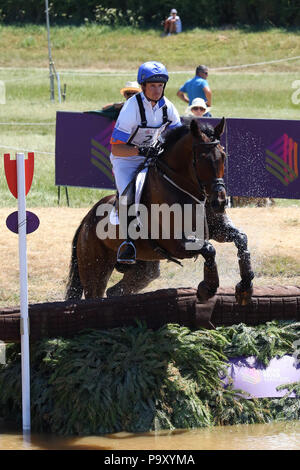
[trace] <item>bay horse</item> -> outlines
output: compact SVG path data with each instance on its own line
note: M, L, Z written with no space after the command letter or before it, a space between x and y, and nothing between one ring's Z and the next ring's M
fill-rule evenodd
M81 299L83 292L86 299L103 297L110 277L115 268L124 275L120 281L106 291L107 297L137 293L160 275L160 260L169 259L176 261L201 254L204 258L204 276L197 289L197 296L203 303L216 294L219 284L217 266L215 260L216 251L209 239L221 242L234 242L237 248L241 280L236 287L236 299L242 306L250 301L252 293L252 281L254 274L251 267L250 254L247 248L247 236L233 225L225 211L226 199L226 191L223 179L226 155L220 143L220 139L225 127L224 117L215 127L192 120L190 125L183 125L168 132L159 157L150 159L150 163L140 202L149 209L149 219L152 204L179 204L183 206L191 203L193 222L195 222L195 209L199 203L205 204L206 222L205 242L198 251L186 251L183 239L176 239L173 231L169 239L164 239L161 235L163 221L159 220L160 230L159 239L155 241L148 239L139 239L135 241L137 262L133 265L120 265L117 261L117 249L123 240L118 229L114 238L99 239L97 235L97 224L104 217L97 215L103 204L114 205L117 195L106 196L94 205L81 222L73 238L71 262L66 294L66 299Z

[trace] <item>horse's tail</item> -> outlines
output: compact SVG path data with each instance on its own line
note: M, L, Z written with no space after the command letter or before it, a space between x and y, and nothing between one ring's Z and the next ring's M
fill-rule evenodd
M65 299L68 300L80 300L82 296L83 291L83 287L80 280L78 265L77 250L77 244L79 233L82 225L81 223L76 231L72 243L72 250L70 266L68 281L67 283Z

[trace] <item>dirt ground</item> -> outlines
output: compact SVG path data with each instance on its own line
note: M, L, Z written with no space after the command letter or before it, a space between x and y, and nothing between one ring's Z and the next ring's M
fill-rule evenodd
M255 285L279 284L284 285L300 285L300 207L277 207L259 208L233 208L226 210L236 226L241 228L247 233L252 257L253 267L256 274ZM63 300L68 273L71 251L71 242L75 231L81 220L88 210L80 208L35 208L34 212L40 218L40 226L37 231L27 236L29 303ZM0 284L0 307L19 305L19 282L18 237L6 228L5 221L12 209L0 208L0 257L1 261ZM203 260L199 257L197 261L185 260L183 268L165 261L161 262L161 277L149 285L147 291L161 288L187 286L196 287L202 278ZM240 280L235 246L231 244L220 244L213 242L217 252L217 259L221 286L233 286ZM109 285L117 281L121 275L115 272Z

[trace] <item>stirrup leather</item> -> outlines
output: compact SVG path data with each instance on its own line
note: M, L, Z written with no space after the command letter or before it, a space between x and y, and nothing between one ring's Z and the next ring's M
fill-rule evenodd
M136 250L135 246L133 242L129 240L125 240L127 241L122 242L118 249L117 256L117 262L122 263L130 264L134 264L136 261ZM130 246L133 248L134 252L134 254L132 258L122 258L122 253L120 253L121 250L123 246L126 246L125 250L123 251L123 255L128 247Z

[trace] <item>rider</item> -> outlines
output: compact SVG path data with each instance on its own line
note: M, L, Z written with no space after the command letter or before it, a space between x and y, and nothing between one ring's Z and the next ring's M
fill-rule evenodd
M112 134L111 143L112 148L110 158L113 168L116 186L120 196L134 176L138 167L145 161L145 149L154 145L158 142L162 133L167 127L173 128L181 125L179 114L174 106L164 95L165 86L169 78L167 70L165 66L159 62L153 61L149 61L140 66L138 72L137 81L141 85L142 91L136 95L128 99L124 105L121 111ZM133 242L127 234L127 238L124 251L118 254L118 262L127 264L131 264L135 263L136 250Z

